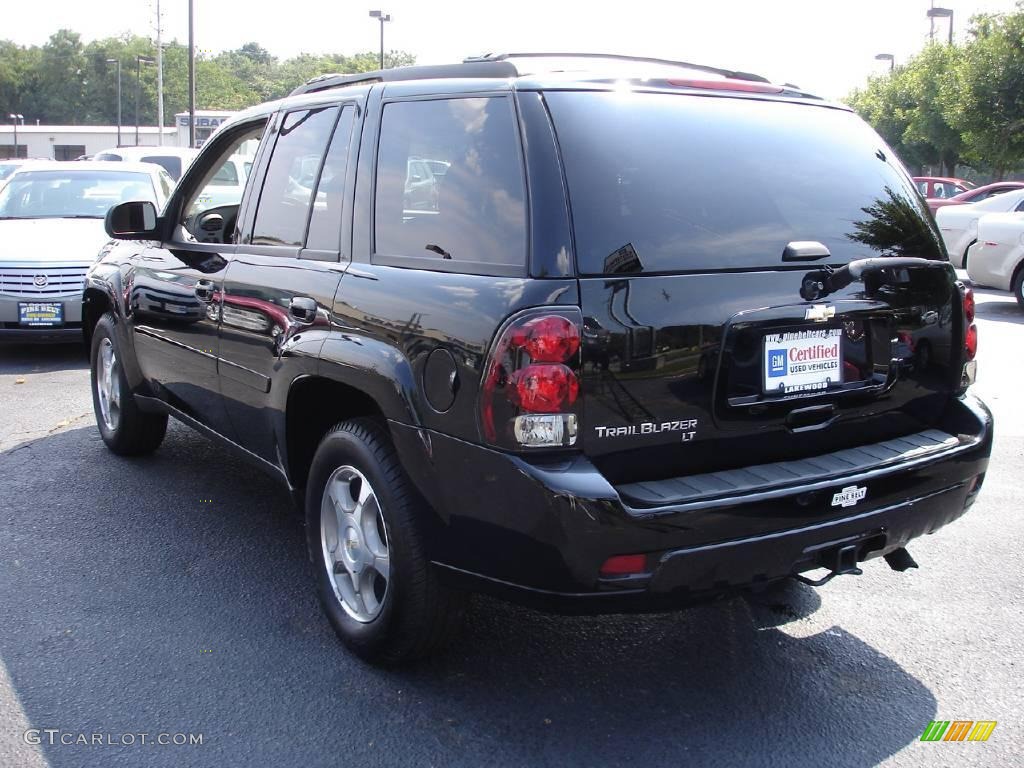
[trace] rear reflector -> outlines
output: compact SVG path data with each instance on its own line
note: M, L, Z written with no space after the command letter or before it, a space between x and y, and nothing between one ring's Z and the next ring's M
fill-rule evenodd
M609 576L619 576L633 574L644 573L647 571L646 560L646 555L639 554L614 556L607 559L600 569L600 574L602 577Z
M976 356L978 347L978 337L977 326L972 324L968 327L965 338L965 350L969 361L970 360L974 360Z
M728 79L718 80L686 79L670 79L666 81L672 86L694 88L770 94L779 94L785 91L785 87L764 83Z

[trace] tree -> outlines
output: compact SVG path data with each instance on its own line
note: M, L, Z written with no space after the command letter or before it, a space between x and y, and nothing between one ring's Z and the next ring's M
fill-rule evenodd
M122 105L124 126L134 125L136 84L139 88L139 123L152 126L156 120L156 70L152 65L143 65L136 76L137 55L155 56L155 43L148 38L130 35L95 40L84 46L78 33L59 29L44 46L21 46L0 39L0 114L21 113L29 121L56 124L115 124L117 116L117 88L116 63L108 63L108 58L122 61ZM378 53L314 55L304 54L281 62L257 42L248 42L236 50L197 57L197 108L235 110L284 96L313 76L331 72L357 73L378 68ZM187 76L187 47L175 40L164 46L164 98L166 119L170 124L174 115L188 109ZM393 50L384 57L389 67L413 65L413 55Z
M965 152L972 162L991 165L997 179L1002 179L1007 171L1017 167L1024 161L1024 4L1020 4L1018 12L1003 16L984 15L973 18L972 37L944 88L951 124L963 134Z

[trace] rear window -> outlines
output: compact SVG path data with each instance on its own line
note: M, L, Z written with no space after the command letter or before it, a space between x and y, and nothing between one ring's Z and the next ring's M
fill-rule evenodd
M873 131L856 116L843 110L763 100L662 94L551 92L546 94L564 160L574 221L578 266L581 274L696 271L780 266L783 250L791 241L819 241L830 249L832 263L879 255L911 255L943 259L940 242L917 191L891 151Z
M180 158L176 156L170 156L160 155L158 156L145 156L141 158L142 162L146 162L158 164L165 169L172 178L176 180L180 178L182 173L182 163Z

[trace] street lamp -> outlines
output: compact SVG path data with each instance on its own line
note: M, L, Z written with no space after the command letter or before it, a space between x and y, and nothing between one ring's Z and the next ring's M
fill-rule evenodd
M940 18L949 18L949 30L948 41L949 45L953 45L953 10L946 8L936 8L932 7L926 12L926 16L931 19Z
M117 67L117 146L120 147L122 143L121 135L122 125L122 66L120 58L108 58L105 63L116 63Z
M893 71L895 59L893 54L885 53L880 53L875 55L874 59L881 61L889 61L889 68L890 72Z
M16 160L19 156L19 148L17 134L18 120L24 121L24 117L22 114L10 113L9 118L13 120L14 129L14 157Z
M140 101L141 79L141 63L155 64L155 58L139 54L136 56L137 64L137 80L135 104L135 146L139 146L139 115Z
M384 70L384 23L391 21L391 16L380 10L372 10L368 13L370 17L379 19L380 25L380 69Z

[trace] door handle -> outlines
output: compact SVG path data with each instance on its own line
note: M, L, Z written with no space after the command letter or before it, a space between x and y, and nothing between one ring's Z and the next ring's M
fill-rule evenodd
M215 287L212 281L204 279L200 279L195 283L194 292L196 296L202 301L209 302L213 300L214 290Z
M313 323L316 318L317 312L317 302L311 298L305 297L293 297L289 304L289 315L300 324L308 325Z

